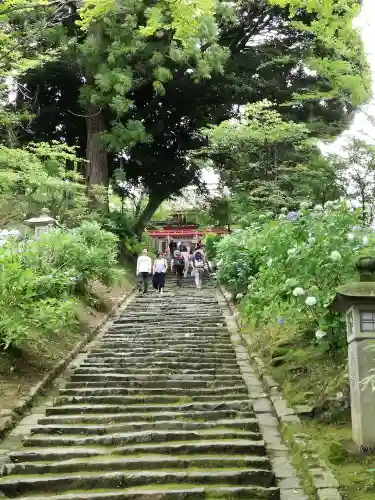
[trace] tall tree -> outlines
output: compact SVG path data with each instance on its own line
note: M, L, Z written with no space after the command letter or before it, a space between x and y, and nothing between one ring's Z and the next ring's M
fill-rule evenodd
M373 223L375 214L375 146L358 139L352 139L344 148L342 154L329 155L329 159L336 171L348 198L352 201L353 205L361 207L362 217L364 225Z
M278 208L282 206L292 206L307 197L314 198L319 197L323 201L337 197L338 189L334 176L329 170L329 166L322 157L305 124L285 120L279 112L272 108L272 104L268 100L247 106L241 119L225 121L218 126L201 131L208 137L209 145L201 150L197 156L209 156L216 166L223 181L242 202L248 208ZM318 187L313 181L318 178Z
M362 48L357 35L351 28L345 9L327 15L301 8L290 17L290 9L264 0L239 2L231 19L223 12L217 18L220 25L202 22L201 27L215 26L212 43L187 43L172 39L169 26L163 16L154 32L143 28L151 18L146 4L138 2L129 15L129 4L121 0L113 11L113 2L96 16L91 16L78 45L60 62L63 68L59 73L70 72L69 78L53 79L51 65L30 73L24 83L41 111L32 125L36 137L51 138L62 137L79 142L82 151L87 135L87 121L101 122L100 129L107 132L90 134L101 153L94 157L98 167L105 169L96 175L107 177L106 162L110 175L118 166L118 154L123 156L127 179L136 185L142 183L150 200L135 227L139 233L159 203L199 178L198 166L191 161L190 151L203 145L197 131L208 123L216 124L238 114L238 105L267 98L278 105L285 119L305 123L314 134L325 137L337 134L346 126L356 105L366 99L358 93L367 75ZM342 55L333 42L316 32L329 18L334 22L343 45L349 31L358 45L357 53ZM363 64L363 71L353 80L347 66L339 65L344 62L353 66ZM44 107L55 108L49 119L56 127L46 127L43 117ZM83 68L84 63L94 69L95 79L89 86ZM327 63L323 69L312 71L312 62L325 59ZM339 75L354 84L344 88L336 82ZM121 22L126 18L134 29L123 29ZM82 110L77 109L76 95L81 95ZM67 28L73 37L76 29L72 23ZM95 37L92 33L93 25L101 32ZM101 7L98 2L92 2L95 8ZM93 175L90 166L86 176ZM166 23L167 27L160 29L160 24ZM217 12L224 6L218 3ZM158 4L164 10L164 2ZM96 109L87 109L94 104ZM167 8L164 12L171 16Z

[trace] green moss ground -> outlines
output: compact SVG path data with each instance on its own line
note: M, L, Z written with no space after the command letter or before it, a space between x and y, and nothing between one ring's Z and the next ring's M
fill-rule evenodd
M325 352L320 345L304 344L301 337L283 327L277 328L265 327L255 331L247 330L242 332L253 340L255 353L266 363L267 370L283 390L285 397L292 406L307 404L317 408L313 418L302 418L303 432L310 435L321 458L326 461L339 482L343 500L375 500L375 456L360 456L354 449L351 438L350 410L343 403L348 396L348 373L346 355L346 349L342 349L332 354ZM304 460L292 450L294 464L304 478ZM312 494L307 481L305 485L308 493Z

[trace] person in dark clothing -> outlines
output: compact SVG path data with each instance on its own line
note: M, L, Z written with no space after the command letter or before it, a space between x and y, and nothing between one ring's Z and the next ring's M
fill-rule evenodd
M167 262L162 253L158 253L158 258L154 261L153 270L153 279L154 287L158 290L160 294L164 294L165 278L165 274L167 270L168 266Z
M180 288L181 284L181 281L184 275L185 267L185 259L184 257L178 249L174 253L174 257L171 262L171 269L172 273L175 273L177 278L177 284Z
M177 242L173 239L172 239L169 244L170 254L172 257L174 254L174 253L177 249Z

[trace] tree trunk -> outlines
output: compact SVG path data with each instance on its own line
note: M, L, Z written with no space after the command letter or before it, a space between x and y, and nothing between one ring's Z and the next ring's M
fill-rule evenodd
M105 122L103 112L97 106L89 105L86 110L87 118L86 116L87 137L86 158L88 162L85 167L85 174L87 185L89 186L101 184L107 186L108 184L108 165L107 152L102 139L102 135L105 131Z
M145 208L133 226L133 230L139 240L141 238L145 228L160 205L164 199L150 195L149 200Z

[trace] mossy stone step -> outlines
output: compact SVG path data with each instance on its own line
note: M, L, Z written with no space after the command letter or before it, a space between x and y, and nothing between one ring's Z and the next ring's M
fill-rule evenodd
M105 381L101 382L97 381L83 382L67 382L65 385L65 389L88 388L100 388L104 387L113 388L136 388L140 390L144 387L149 389L152 388L156 389L177 388L208 388L212 389L221 388L230 388L241 387L242 380L239 376L237 381L230 378L226 379L200 380L194 380L168 379L166 376L164 380L155 380L153 376L145 380L137 380L130 376L128 380L118 381Z
M61 415L45 417L38 420L38 425L78 424L89 424L112 423L122 422L151 421L157 422L160 421L174 421L177 419L184 419L192 422L197 421L201 422L224 419L255 419L255 414L251 411L244 411L214 410L214 411L176 412L168 411L149 413L111 413L83 414L79 413L70 415Z
M33 462L26 462L9 464L5 466L5 475L20 474L28 474L67 473L85 471L144 470L172 468L180 469L197 468L220 468L237 467L267 470L271 470L269 461L266 457L248 456L214 455L210 455L197 457L185 456L171 456L146 454L148 455L133 457L111 455L60 461L55 463Z
M142 421L141 422L133 421L128 423L116 424L112 423L105 425L86 425L82 424L68 425L41 425L31 429L31 435L37 434L60 435L73 434L96 435L98 436L108 434L140 431L159 430L196 430L207 429L226 426L231 428L250 431L258 433L259 431L258 423L256 419L223 419L214 421L196 422L179 420L177 416L175 421L168 420L164 420L150 422Z
M230 410L236 410L247 411L252 409L251 401L239 400L234 400L230 401L204 402L183 402L179 404L169 405L167 409L165 404L143 405L107 405L94 404L81 406L73 405L55 406L46 409L46 415L61 415L79 411L81 413L126 413L150 413L169 411L182 412L180 413L195 411Z
M118 373L127 373L132 370L136 372L142 369L145 371L158 369L162 370L173 369L182 374L185 370L193 370L198 373L202 372L205 373L205 370L211 370L213 372L221 370L221 373L239 373L239 369L237 365L223 362L199 363L191 361L180 362L168 360L169 361L155 361L132 363L130 360L127 364L127 371L118 370ZM98 372L98 373L111 372L116 373L116 368L91 368L88 366L74 370L74 375L79 375Z
M19 497L19 500L122 500L244 500L280 500L280 496L279 489L275 487L268 488L245 486L238 487L230 486L215 487L214 485L202 487L201 485L188 485L192 487L177 485L168 485L168 487L161 487L157 485L148 485L147 487L137 488L131 488L122 491L116 490L88 491L73 491L63 494L36 496Z
M143 386L142 388L135 388L131 387L123 388L116 387L78 388L66 388L60 391L60 396L83 396L92 395L96 396L119 395L131 395L136 394L149 395L160 394L161 390L159 388ZM186 396L203 395L215 395L228 394L232 396L235 393L247 393L247 389L245 385L221 387L203 387L195 388L177 387L176 383L174 387L165 387L162 392L166 396L177 395L181 397Z
M64 405L70 405L103 404L114 405L118 404L125 405L146 405L162 403L165 405L175 405L182 402L211 402L230 401L233 399L233 395L225 395L221 394L212 396L208 395L202 396L160 396L149 396L140 394L135 396L60 396L55 399L54 403L56 407ZM248 401L249 397L248 394L235 393L236 400Z
M171 374L165 372L161 374L157 374L153 373L139 374L134 373L124 374L120 377L116 377L115 379L105 380L105 382L117 384L120 383L145 383L154 381L156 383L162 383L167 382L176 383L174 382L183 383L194 384L194 382L199 383L210 383L215 384L234 383L242 382L243 380L240 374L215 374L199 374L195 373L190 375L185 373L181 374L177 373ZM94 375L93 380L77 382L68 382L74 384L90 384L95 385L101 382Z
M196 441L200 439L220 440L224 439L247 439L253 441L261 441L262 437L260 433L245 430L225 428L218 428L207 429L203 428L196 430L157 430L147 431L121 432L105 435L83 436L79 434L61 435L44 435L40 432L24 439L24 446L71 446L75 445L92 446L100 445L107 446L119 446L138 443L142 444L149 443L170 443L176 441Z
M168 483L177 484L192 483L201 485L214 482L218 485L223 484L252 485L267 487L274 486L274 473L268 470L256 469L238 469L217 469L185 470L181 471L169 470L158 471L154 470L123 472L111 472L105 473L83 472L67 474L21 475L17 476L13 475L0 477L0 490L6 495L16 496L21 494L35 492L62 492L70 489L121 488L126 488L148 484L168 485Z
M208 368L197 371L198 370L187 370L185 369L180 372L176 370L167 370L164 368L155 368L151 367L147 368L134 368L125 369L120 373L113 372L101 373L98 370L98 373L94 372L82 374L75 374L70 376L70 381L82 381L105 380L127 380L130 375L141 376L145 376L149 377L154 375L156 376L160 375L165 376L166 372L172 376L186 375L186 377L194 375L198 378L205 376L214 376L216 372L217 377L224 377L232 376L236 378L240 377L240 370L237 368L230 370L216 370L213 368Z

